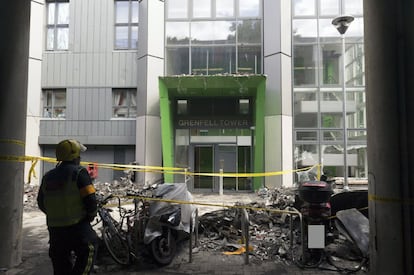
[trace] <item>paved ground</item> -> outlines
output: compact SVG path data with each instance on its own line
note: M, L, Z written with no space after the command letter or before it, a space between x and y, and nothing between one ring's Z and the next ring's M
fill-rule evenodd
M127 268L123 268L116 264L106 255L101 255L97 263L98 265L97 274L202 274L225 275L248 274L337 274L339 272L317 269L301 269L295 265L278 262L267 261L263 262L251 255L249 264L245 264L245 258L241 255L224 255L220 252L206 251L195 251L191 263L189 259L188 243L183 243L179 248L179 254L170 265L161 268L150 262L142 262ZM48 235L45 223L45 216L39 211L24 212L23 225L23 248L22 263L18 266L12 269L0 273L10 275L42 275L53 274L51 265L48 255ZM196 194L193 201L216 203L231 204L235 202L247 202L258 201L257 194L248 194L226 195L221 196L215 195L202 195ZM216 207L204 207L199 207L200 215L209 211L220 209Z

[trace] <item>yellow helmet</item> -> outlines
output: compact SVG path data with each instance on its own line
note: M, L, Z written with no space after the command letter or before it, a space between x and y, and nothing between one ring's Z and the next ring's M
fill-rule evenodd
M79 157L80 157L80 152L82 152L86 151L86 147L78 141L76 140L71 139L67 139L62 141L56 146L56 159L59 161L71 161Z

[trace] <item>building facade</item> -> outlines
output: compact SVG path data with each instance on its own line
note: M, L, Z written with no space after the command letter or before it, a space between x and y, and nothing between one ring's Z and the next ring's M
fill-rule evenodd
M33 117L35 123L27 123L31 133L39 133L37 143L43 156L54 156L54 144L65 138L76 138L88 147L82 159L90 162L127 164L133 161L142 165L188 168L192 172L220 172L239 173L288 171L322 162L332 176L341 176L347 163L350 177L366 177L365 113L363 64L362 0L275 0L123 0L66 0L38 2L43 7L37 11L44 18L41 63L41 93L36 93L28 106L40 106ZM281 175L249 178L245 177L225 177L224 190L249 191L262 187L291 186L297 179L293 173L288 172ZM341 38L330 22L334 17L346 12L356 17L347 34L345 55L347 108L345 113L342 108L342 65ZM189 182L189 189L195 191L218 191L218 178L209 176L193 176ZM97 180L110 182L122 176L122 172L100 168ZM159 178L160 174L142 173L136 181L149 183ZM184 176L165 174L166 182L182 181ZM342 161L344 144L348 146L347 162ZM45 163L41 169L40 175L53 165ZM348 123L344 128L344 113ZM348 143L344 143L345 130Z

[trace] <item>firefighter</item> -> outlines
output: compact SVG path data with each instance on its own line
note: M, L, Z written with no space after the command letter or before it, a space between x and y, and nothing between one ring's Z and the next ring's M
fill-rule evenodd
M56 158L58 162L55 168L49 171L43 176L37 199L39 208L46 214L46 218L49 234L49 255L52 262L55 275L70 274L90 274L96 253L97 236L90 223L95 218L97 211L97 206L95 194L95 190L90 177L86 169L80 165L80 153L86 150L86 147L76 140L67 139L60 142L56 147Z

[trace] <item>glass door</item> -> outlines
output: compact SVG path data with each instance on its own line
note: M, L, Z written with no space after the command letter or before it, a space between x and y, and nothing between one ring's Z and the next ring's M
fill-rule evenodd
M194 145L194 173L213 173L213 145ZM214 177L210 176L201 176L195 175L193 181L194 179L194 189L207 189L214 190Z

